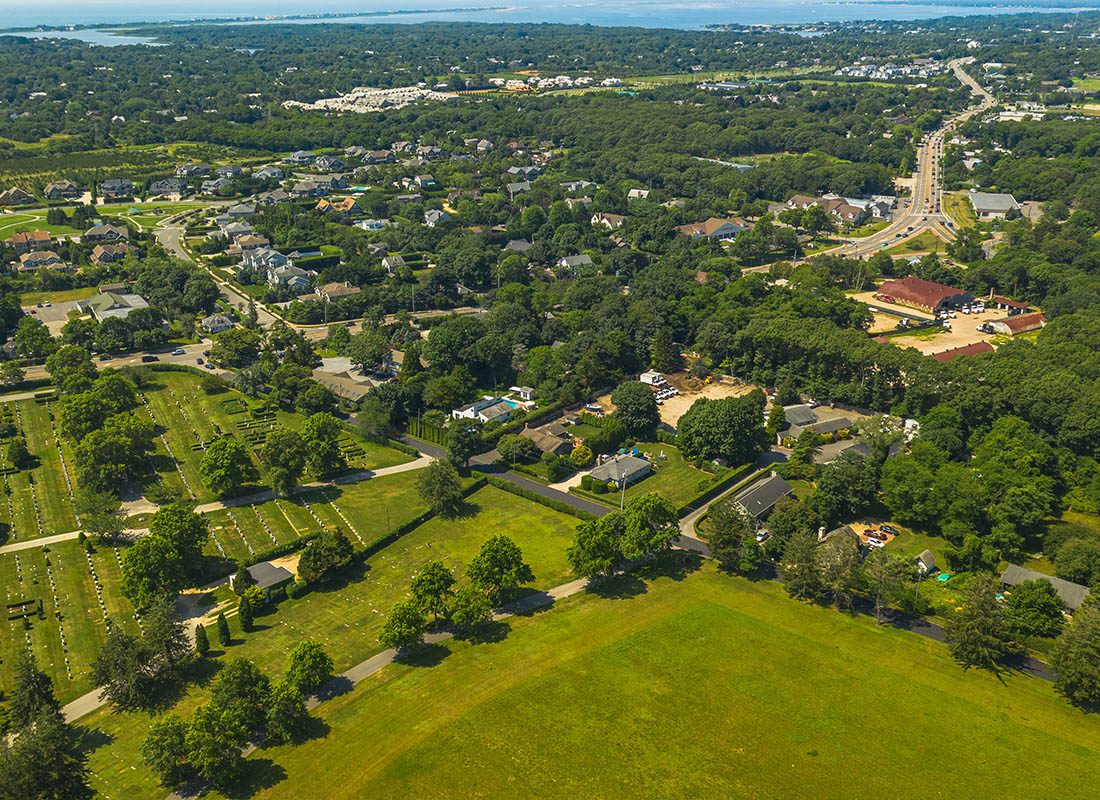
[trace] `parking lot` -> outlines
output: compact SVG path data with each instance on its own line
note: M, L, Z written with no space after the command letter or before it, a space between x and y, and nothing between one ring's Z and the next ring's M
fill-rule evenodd
M1004 319L1008 314L1003 310L995 309L988 309L980 313L965 314L957 311L955 318L947 320L951 326L951 330L939 329L933 334L929 331L911 336L906 335L891 337L890 342L898 346L914 348L926 356L984 341L990 341L997 338L996 334L985 333L977 330L977 326L996 320Z
M75 311L78 304L74 301L53 303L48 307L43 303L41 308L34 305L23 307L26 313L36 317L46 324L52 336L58 336L62 328L68 320L70 311Z

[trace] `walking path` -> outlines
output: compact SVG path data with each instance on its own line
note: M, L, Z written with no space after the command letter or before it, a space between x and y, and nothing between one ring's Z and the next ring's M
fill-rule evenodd
M375 478L418 470L428 466L434 459L432 455L423 454L413 461L376 470L364 470L340 476L330 481L317 481L300 485L293 490L292 494L339 485L352 484ZM203 513L266 502L276 498L272 489L195 506L195 512ZM76 530L60 534L19 541L0 547L0 555L73 540L78 538L82 531ZM128 515L155 512L158 507L146 501L135 501L122 504L122 510Z

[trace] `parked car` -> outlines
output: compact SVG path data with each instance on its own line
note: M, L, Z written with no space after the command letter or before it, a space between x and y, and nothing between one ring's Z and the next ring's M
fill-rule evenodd
M900 533L899 529L889 524L885 524L880 525L880 530L884 532L895 536Z
M140 359L141 363L146 363L159 361L158 356L154 355L143 355Z
M175 356L184 355L186 351L182 348L177 348L171 351L171 355Z

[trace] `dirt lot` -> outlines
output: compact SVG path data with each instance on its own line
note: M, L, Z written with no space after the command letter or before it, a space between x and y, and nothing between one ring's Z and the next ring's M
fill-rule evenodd
M998 337L994 334L983 333L976 330L977 325L995 320L1003 319L1008 315L1002 310L991 309L979 314L965 315L958 311L955 319L949 320L953 329L949 331L941 330L933 335L927 333L910 336L897 336L890 339L891 343L901 347L912 347L926 356L983 341L990 341Z
M669 384L679 390L680 394L665 400L659 407L661 421L675 428L680 418L698 398L717 399L741 396L750 392L757 387L730 379L723 381L716 380L706 384L687 378L686 372L666 375ZM609 394L597 398L596 403L602 407L605 413L612 413L615 408Z
M893 315L875 311L872 311L873 320L868 332L872 334L880 334L894 331L897 327L900 318Z

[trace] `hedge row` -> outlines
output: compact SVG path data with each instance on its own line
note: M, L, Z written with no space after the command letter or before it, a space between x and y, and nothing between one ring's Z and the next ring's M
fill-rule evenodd
M490 485L537 503L559 512L568 514L585 521L594 519L594 515L571 506L565 502L546 497L530 489L521 486L496 476L487 476L486 480Z
M358 552L358 557L363 560L376 553L434 517L436 512L430 509L400 524L393 530L375 539ZM463 498L469 496L486 485L486 477L481 477L463 491Z
M304 535L292 541L284 543L262 551L252 554L245 564L247 567L258 563L285 556L304 548L309 542L320 536L320 532L312 532Z

